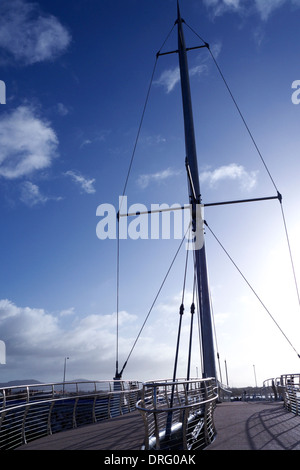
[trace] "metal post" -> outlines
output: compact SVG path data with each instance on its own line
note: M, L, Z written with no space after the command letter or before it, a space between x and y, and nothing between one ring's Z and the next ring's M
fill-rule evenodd
M222 373L220 363L220 357L218 351L217 353L217 357L219 370L220 378L220 382L223 383L222 377Z
M194 229L196 226L196 206L201 203L201 199L197 159L195 140L189 76L186 49L179 6L177 1L178 17L177 21L178 25L178 47L183 107L185 138L186 156L190 171L193 187L189 181L189 194L191 203L193 207L192 211L193 223ZM205 247L203 243L203 247L195 250L195 258L197 279L198 295L200 306L200 313L203 355L203 378L216 377L215 357L214 350L210 300L206 260ZM193 193L195 191L196 200Z
M225 367L226 375L227 387L229 387L228 374L227 367L227 363L225 359Z
M257 381L256 376L255 365L253 365L254 373L255 383L256 388L257 386Z
M63 394L64 396L65 389L65 385L66 369L66 360L70 358L69 357L65 357L64 362L64 369L63 384Z

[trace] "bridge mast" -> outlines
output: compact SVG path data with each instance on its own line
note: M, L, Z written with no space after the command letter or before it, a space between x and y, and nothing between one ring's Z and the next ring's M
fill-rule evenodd
M183 108L185 138L186 158L186 162L189 168L190 175L189 188L189 198L193 208L192 213L192 221L194 229L197 227L196 215L196 206L201 203L201 199L196 148L190 86L187 57L187 53L182 25L183 21L180 13L179 2L177 1L177 6L178 16L177 20L178 28L178 48L181 85ZM200 308L201 329L203 362L203 378L216 377L216 372L214 348L210 299L207 269L205 247L204 242L201 248L196 247L195 252L195 260L197 280L198 296Z

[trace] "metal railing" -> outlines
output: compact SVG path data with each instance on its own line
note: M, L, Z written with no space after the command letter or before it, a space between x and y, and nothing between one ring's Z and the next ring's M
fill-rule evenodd
M136 381L95 381L91 382L71 382L27 385L4 388L0 388L0 450L13 449L29 442L35 439L61 431L78 427L82 425L93 423L127 413L135 410L141 387L141 383Z
M280 378L270 378L266 380L263 383L262 393L263 393L267 400L274 401L272 400L276 401L279 400L281 396L280 395L279 391L278 386L280 383Z
M218 402L227 402L231 401L232 392L229 388L229 387L222 383L218 381L217 383L218 387L217 386L218 394Z
M300 374L287 374L281 376L279 382L277 386L279 394L281 395L284 401L284 405L287 410L297 415L300 415Z
M271 379L265 380L263 385L265 389L272 389L271 395L276 399L280 399L284 401L284 406L287 410L292 412L297 415L300 415L300 374L286 374L279 377Z
M188 450L203 449L214 440L215 433L215 429L213 417L214 410L218 396L215 379L196 379L187 381L185 380L168 381L164 380L153 382L148 382L143 385L141 400L137 404L137 408L142 415L145 427L145 449L178 450Z

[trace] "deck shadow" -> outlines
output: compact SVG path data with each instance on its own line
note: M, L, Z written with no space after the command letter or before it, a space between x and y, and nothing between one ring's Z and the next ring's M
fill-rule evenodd
M281 404L276 407L267 407L251 416L246 423L246 430L251 449L256 450L300 450L300 416L298 416L286 411Z

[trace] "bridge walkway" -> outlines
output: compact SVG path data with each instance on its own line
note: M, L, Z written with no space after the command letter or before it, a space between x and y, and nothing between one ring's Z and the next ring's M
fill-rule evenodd
M300 450L300 416L287 411L283 406L283 402L234 402L230 403L223 403L217 405L214 415L214 420L217 432L217 435L213 443L208 446L204 451L217 450Z
M300 417L284 410L282 402L235 402L218 404L215 413L215 422L217 433L216 439L204 451L219 450L300 450ZM140 450L143 444L144 434L144 427L142 419L138 411L123 416L44 437L20 447L16 450Z
M97 423L83 426L70 430L57 433L32 441L27 444L17 448L16 450L140 450L144 441L144 424L141 416L138 410L130 413Z

